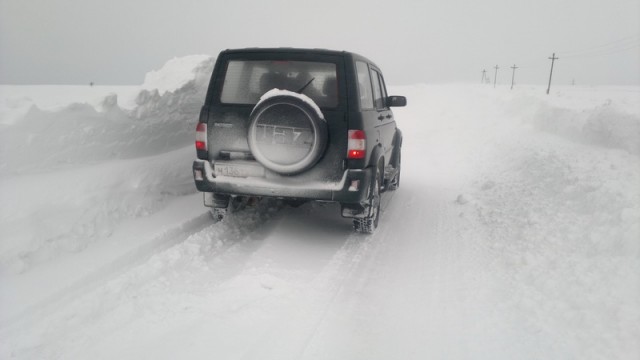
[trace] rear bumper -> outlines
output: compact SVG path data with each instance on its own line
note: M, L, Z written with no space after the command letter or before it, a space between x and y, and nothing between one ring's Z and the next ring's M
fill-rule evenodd
M199 191L242 196L261 196L281 198L290 198L339 202L346 204L358 204L366 200L374 174L372 169L354 169L345 171L340 181L336 182L323 182L319 181L311 183L307 182L303 183L296 181L295 177L279 177L275 178L215 176L211 164L205 160L195 160L193 164L193 173L196 187Z

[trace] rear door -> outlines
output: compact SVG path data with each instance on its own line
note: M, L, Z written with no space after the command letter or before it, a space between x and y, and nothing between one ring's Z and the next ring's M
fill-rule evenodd
M371 66L371 77L373 84L373 89L375 112L375 116L376 126L378 130L380 143L383 149L385 160L385 166L388 165L391 158L393 138L395 133L395 123L393 113L386 103L387 93L384 81L381 72L377 69Z
M358 84L359 96L359 113L362 118L362 125L367 137L367 156L370 156L375 148L380 145L380 135L379 128L380 122L378 119L378 112L374 103L374 89L371 75L372 73L367 62L358 60L356 62L356 72ZM371 159L367 159L368 164Z
M224 154L239 155L250 159L251 155L247 139L251 111L264 93L274 88L301 93L308 96L320 107L328 126L329 143L323 156L313 168L294 176L302 180L317 180L338 181L343 175L342 163L347 146L347 139L341 135L347 133L347 124L345 120L345 98L346 88L344 84L344 60L341 56L304 52L250 52L229 54L219 70L218 81L209 100L212 105L208 119L210 131L209 154L211 160L224 159Z

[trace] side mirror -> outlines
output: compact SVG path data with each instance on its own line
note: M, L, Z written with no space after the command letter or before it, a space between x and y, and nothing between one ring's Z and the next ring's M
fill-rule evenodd
M402 107L406 106L407 102L406 97L402 96L390 96L386 98L386 103L387 107Z

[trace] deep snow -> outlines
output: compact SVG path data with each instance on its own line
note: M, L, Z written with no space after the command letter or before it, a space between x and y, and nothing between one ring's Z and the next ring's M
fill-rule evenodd
M191 179L194 129L213 59L195 56L170 60L164 68L148 74L142 87L0 86L0 358L35 359L138 358L307 359L638 359L640 350L640 87L555 87L548 97L540 86L518 86L514 89L459 84L392 87L390 93L408 96L409 107L393 110L404 135L402 184L398 191L384 194L380 229L372 236L355 235L335 204L311 203L296 209L266 200L231 215L222 223L212 224Z

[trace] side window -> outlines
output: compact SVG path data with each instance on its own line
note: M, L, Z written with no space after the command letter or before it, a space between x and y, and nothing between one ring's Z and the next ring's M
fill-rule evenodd
M384 88L384 84L381 80L381 75L377 71L372 69L373 87L374 95L375 109L381 109L385 108L385 102L384 100L386 96L386 92Z
M371 79L368 66L365 62L357 61L356 63L358 83L358 87L360 96L360 105L362 109L372 109L374 104L373 105L372 86Z
M386 85L385 84L384 79L381 73L378 73L379 81L380 81L380 85L382 92L383 99L386 99L388 96L386 89ZM386 105L385 106L386 108Z

